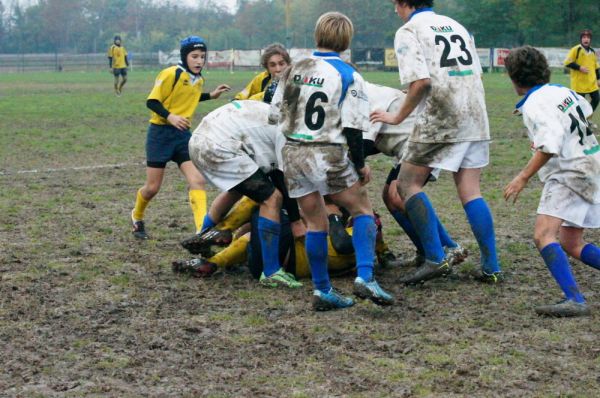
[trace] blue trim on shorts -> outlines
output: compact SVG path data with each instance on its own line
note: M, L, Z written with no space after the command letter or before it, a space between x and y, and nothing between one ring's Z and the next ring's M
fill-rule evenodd
M173 161L180 165L185 162L190 160L188 145L192 134L189 130L181 131L170 125L157 125L151 123L148 128L146 142L146 153L147 163L148 167L164 168L169 161Z

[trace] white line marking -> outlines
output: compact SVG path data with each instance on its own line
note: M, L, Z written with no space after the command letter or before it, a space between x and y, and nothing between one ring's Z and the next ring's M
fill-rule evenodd
M120 163L118 164L105 165L83 166L72 167L58 168L38 169L26 170L10 171L4 172L0 171L0 176L19 175L27 174L50 173L56 172L75 171L95 170L99 169L116 168L128 167L137 166L141 166L145 163Z

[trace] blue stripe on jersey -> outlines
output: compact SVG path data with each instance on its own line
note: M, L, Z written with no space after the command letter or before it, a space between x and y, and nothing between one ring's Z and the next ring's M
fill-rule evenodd
M354 68L346 63L340 58L338 53L332 52L314 52L313 56L325 58L323 59L331 65L340 73L342 81L342 92L340 100L338 106L341 106L346 96L347 91L350 85L354 83L354 75L355 71Z
M410 15L409 20L409 21L417 14L424 12L433 12L433 8L427 7L423 8L420 8L416 10Z

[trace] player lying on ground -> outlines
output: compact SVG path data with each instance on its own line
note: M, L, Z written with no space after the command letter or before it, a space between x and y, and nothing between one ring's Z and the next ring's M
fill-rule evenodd
M236 238L224 249L216 254L209 257L202 257L189 260L180 260L173 262L173 271L187 273L196 277L209 277L219 269L226 269L241 265L247 265L255 278L259 279L263 270L260 239L258 237L258 212L255 211L249 222L240 228L241 237L236 231ZM355 268L355 257L352 242L352 226L348 227L340 209L336 205L328 204L327 209L329 216L330 232L328 238L328 268L331 273L338 275L350 272ZM310 277L310 269L305 249L305 236L293 236L287 214L282 211L281 220L281 236L279 250L280 262L285 271L294 275L298 278ZM376 251L378 256L383 253L382 227L379 218L376 216L378 229ZM251 227L245 228L251 223ZM249 230L253 232L244 232Z
M393 297L379 286L373 275L376 229L373 211L365 187L370 179L370 169L364 162L362 132L368 130L368 100L364 91L362 77L339 57L339 53L347 49L354 33L352 23L345 15L338 13L326 13L321 16L316 24L315 35L318 50L312 56L294 65L283 73L273 99L271 120L280 122L280 130L287 140L281 151L281 163L287 182L290 196L297 199L307 224L306 245L314 288L313 309L324 310L348 307L354 305L354 300L341 294L332 288L328 275L327 252L328 219L323 195L328 195L334 203L348 210L354 219L353 243L355 250L358 275L354 283L354 293L360 297L366 297L379 304L388 305L393 303ZM348 144L351 160L344 144Z
M151 200L158 192L162 184L166 164L170 161L176 162L189 185L189 198L197 231L200 231L206 211L207 204L204 179L190 160L188 145L191 135L189 130L195 110L199 102L217 98L224 92L230 89L228 85L220 85L210 93L202 93L204 79L201 74L206 61L207 49L204 40L196 36L191 36L181 40L181 60L178 66L172 66L161 71L147 100L147 106L152 112L146 140L146 152L147 164L145 185L138 190L134 208L131 214L134 236L139 239L148 239L144 221L145 210Z
M402 159L402 166L398 179L398 191L405 204L408 217L422 244L426 259L425 263L411 275L401 280L408 285L447 275L451 270L438 233L439 219L429 199L422 189L432 170L438 168L453 172L457 192L480 248L483 280L496 282L501 279L500 266L497 260L493 220L489 207L481 195L480 178L482 170L489 162L489 127L481 78L481 68L473 41L466 29L453 19L437 14L432 10L433 0L394 0L395 10L405 23L396 33L395 44L401 82L408 86L408 94L400 110L394 113L378 111L371 114L371 121L398 125L416 109L416 122Z
M222 191L212 204L208 217L212 220L221 218L221 214L227 212L243 195L260 204L260 214L257 231L261 244L262 261L265 267L259 281L262 285L272 287L282 286L295 288L302 285L282 269L278 256L280 233L280 211L283 203L288 213L294 234L298 236L304 234L304 225L301 221L296 201L289 198L282 173L277 167L277 158L275 153L277 130L274 126L269 126L267 118L269 104L257 101L234 101L217 109L206 116L194 132L189 145L191 158L198 170L214 185Z
M582 97L565 87L549 84L551 73L544 55L534 48L527 46L512 50L506 60L506 67L517 94L526 96L517 105L517 109L522 113L534 153L527 165L503 190L506 201L512 197L514 203L531 177L537 173L544 186L537 213L534 235L534 241L548 268L567 298L556 304L540 306L535 309L538 314L553 316L577 316L588 315L590 311L570 269L567 253L596 269L600 269L600 248L590 243L586 243L583 238L584 228L600 228L600 145L590 129L587 117L593 112L590 104Z

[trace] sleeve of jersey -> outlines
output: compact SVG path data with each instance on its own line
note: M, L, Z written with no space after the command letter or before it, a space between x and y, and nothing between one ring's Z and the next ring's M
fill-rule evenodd
M524 122L533 137L533 149L549 154L558 155L561 149L564 136L565 129L560 119L556 116L556 112L543 106L534 106L524 111L523 118Z
M369 103L365 88L364 80L362 78L358 73L354 73L354 82L349 86L344 100L341 107L342 128L351 128L364 132L368 131L370 126L369 115Z
M279 123L281 116L281 108L283 104L285 86L288 82L282 77L279 83L271 101L268 117L268 122L273 125Z
M245 88L234 97L235 100L245 100L249 98L250 96L251 91L253 82L253 79Z
M425 55L421 45L414 35L401 29L397 33L395 39L395 50L398 62L400 80L403 85L409 84L415 81L430 78L429 70L426 61Z
M155 81L154 86L147 99L154 99L159 101L162 103L170 94L173 88L175 74L170 72L174 70L170 68L164 70L160 72Z
M574 93L575 96L579 106L582 110L585 117L587 118L591 117L594 111L590 103L583 97L578 94Z
M569 52L564 62L564 63L565 66L569 65L574 62L576 62L575 56L576 58L577 47L573 47Z
M473 64L474 68L480 75L483 74L483 71L480 60L477 50L476 44L472 35L470 41L471 51L473 55Z

